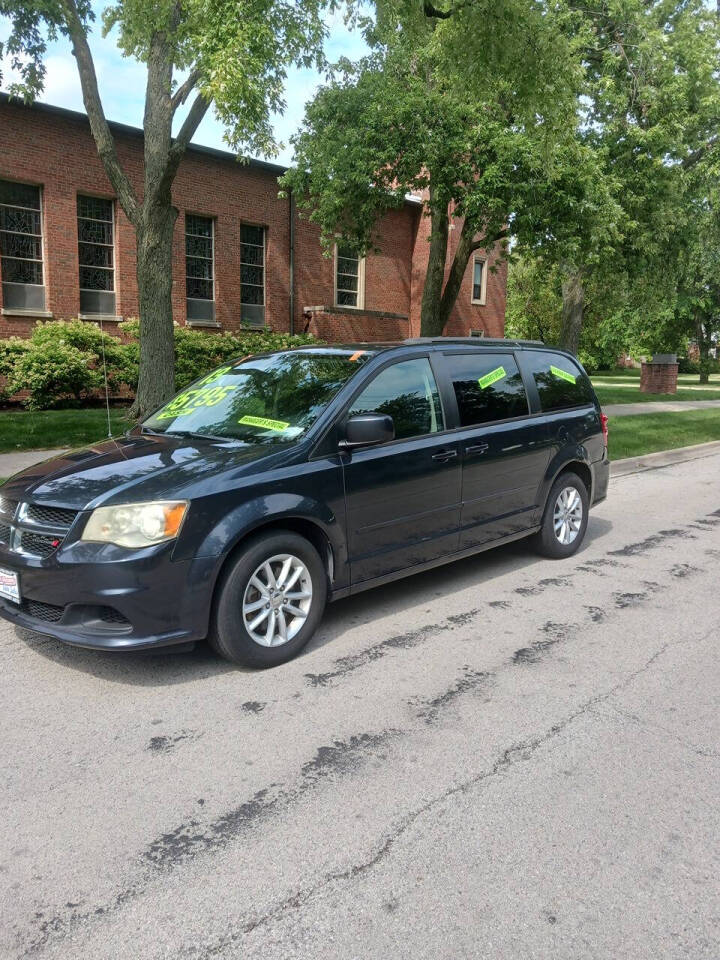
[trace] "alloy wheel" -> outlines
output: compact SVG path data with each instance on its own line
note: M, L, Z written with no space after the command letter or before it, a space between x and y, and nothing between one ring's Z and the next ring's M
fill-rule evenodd
M573 543L579 533L583 518L583 506L581 497L576 488L569 486L563 489L558 496L554 506L553 521L555 535L560 544L567 545Z
M311 576L304 562L292 554L276 554L260 564L250 578L244 593L242 611L244 626L254 642L266 647L279 646L292 640L302 628L309 614L313 595Z

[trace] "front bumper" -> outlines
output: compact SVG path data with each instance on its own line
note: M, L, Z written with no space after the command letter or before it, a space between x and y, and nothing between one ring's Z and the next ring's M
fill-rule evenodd
M212 595L219 558L172 561L172 545L130 552L108 545L75 542L47 559L31 557L0 547L0 566L18 573L21 599L20 605L0 597L0 616L22 627L73 645L100 650L143 649L197 641L207 636Z

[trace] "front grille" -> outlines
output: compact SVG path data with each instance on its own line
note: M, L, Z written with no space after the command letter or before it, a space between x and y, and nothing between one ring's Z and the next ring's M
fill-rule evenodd
M12 500L3 496L0 496L0 515L6 516L12 519L17 507L17 501Z
M0 543L9 544L11 536L11 528L9 524L0 521Z
M61 542L61 540L55 536L36 533L23 530L21 534L20 548L23 552L43 558L47 558L53 554Z
M28 615L36 619L46 622L60 622L66 607L33 600L26 599L22 601L21 607Z
M50 526L56 526L69 528L77 515L77 511L35 504L27 504L26 517L30 522Z

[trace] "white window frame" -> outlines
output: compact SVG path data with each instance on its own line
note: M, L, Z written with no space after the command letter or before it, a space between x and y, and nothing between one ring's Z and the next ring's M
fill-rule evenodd
M117 312L117 242L115 198L92 193L76 193L76 230L80 219L92 220L96 218L85 217L81 218L77 212L77 200L81 197L104 200L110 203L112 235L112 244L95 244L99 246L107 246L112 249L113 263L112 268L98 268L107 270L112 273L113 288L102 292L113 293L113 310L109 313L89 313L81 310L78 314L79 319L111 318L116 316ZM82 267L79 261L80 249L79 228L78 230L78 268ZM97 292L92 290L78 286L79 292ZM109 222L107 221L95 221L99 222Z
M0 179L23 186L34 187L38 189L39 203L40 235L41 259L43 284L24 284L24 286L30 286L43 289L43 308L6 307L3 302L2 315L21 315L47 317L52 315L47 308L48 297L47 272L46 227L44 217L44 185L12 178L1 177ZM3 204L18 209L29 209L34 210L34 208L25 208L15 204ZM9 286L13 281L5 281L0 275L0 281L3 285L7 282ZM37 261L28 258L33 262Z
M264 224L247 221L242 221L240 228L239 259L241 271L244 262L242 259L242 250L243 246L253 246L263 251L262 271L263 279L262 287L263 295L263 322L259 325L251 325L255 329L261 329L267 326L267 237L268 229ZM262 245L242 241L242 226L246 226L262 230ZM243 300L243 286L253 286L258 287L261 285L251 284L244 284L240 278L240 294L241 314L242 312L242 306L259 306L256 304L246 304ZM248 263L247 266L258 266L258 264L252 264Z
M184 216L184 230L183 239L184 243L188 233L187 221L189 217L196 217L209 221L211 225L211 258L194 256L195 259L210 259L212 272L212 298L188 297L188 279L203 279L201 278L189 278L187 272L187 251L185 246L184 265L185 291L185 321L187 326L219 326L216 317L216 299L217 295L216 284L216 217L205 213L201 213L186 209ZM187 303L193 301L212 304L210 319L192 319L188 317ZM189 236L197 236L205 240L201 235L195 234Z
M365 257L357 257L358 263L358 278L357 301L356 305L342 304L338 304L338 245L336 242L334 249L334 305L342 309L358 310L361 311L365 309ZM354 291L344 291L349 293Z
M471 286L471 304L484 306L486 305L487 283L487 258L480 256L474 256L472 263ZM475 267L477 263L482 263L481 298L477 299L473 296L475 284L474 278L475 274Z

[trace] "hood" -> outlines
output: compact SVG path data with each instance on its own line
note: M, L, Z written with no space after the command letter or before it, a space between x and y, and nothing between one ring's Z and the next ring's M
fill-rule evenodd
M268 470L285 462L296 449L298 444L285 442L250 444L185 436L133 433L122 439L108 440L86 448L75 450L35 465L11 477L2 487L1 494L15 500L27 500L80 510L106 503L139 502L160 499L189 498L210 492L207 481L220 475L234 479Z

